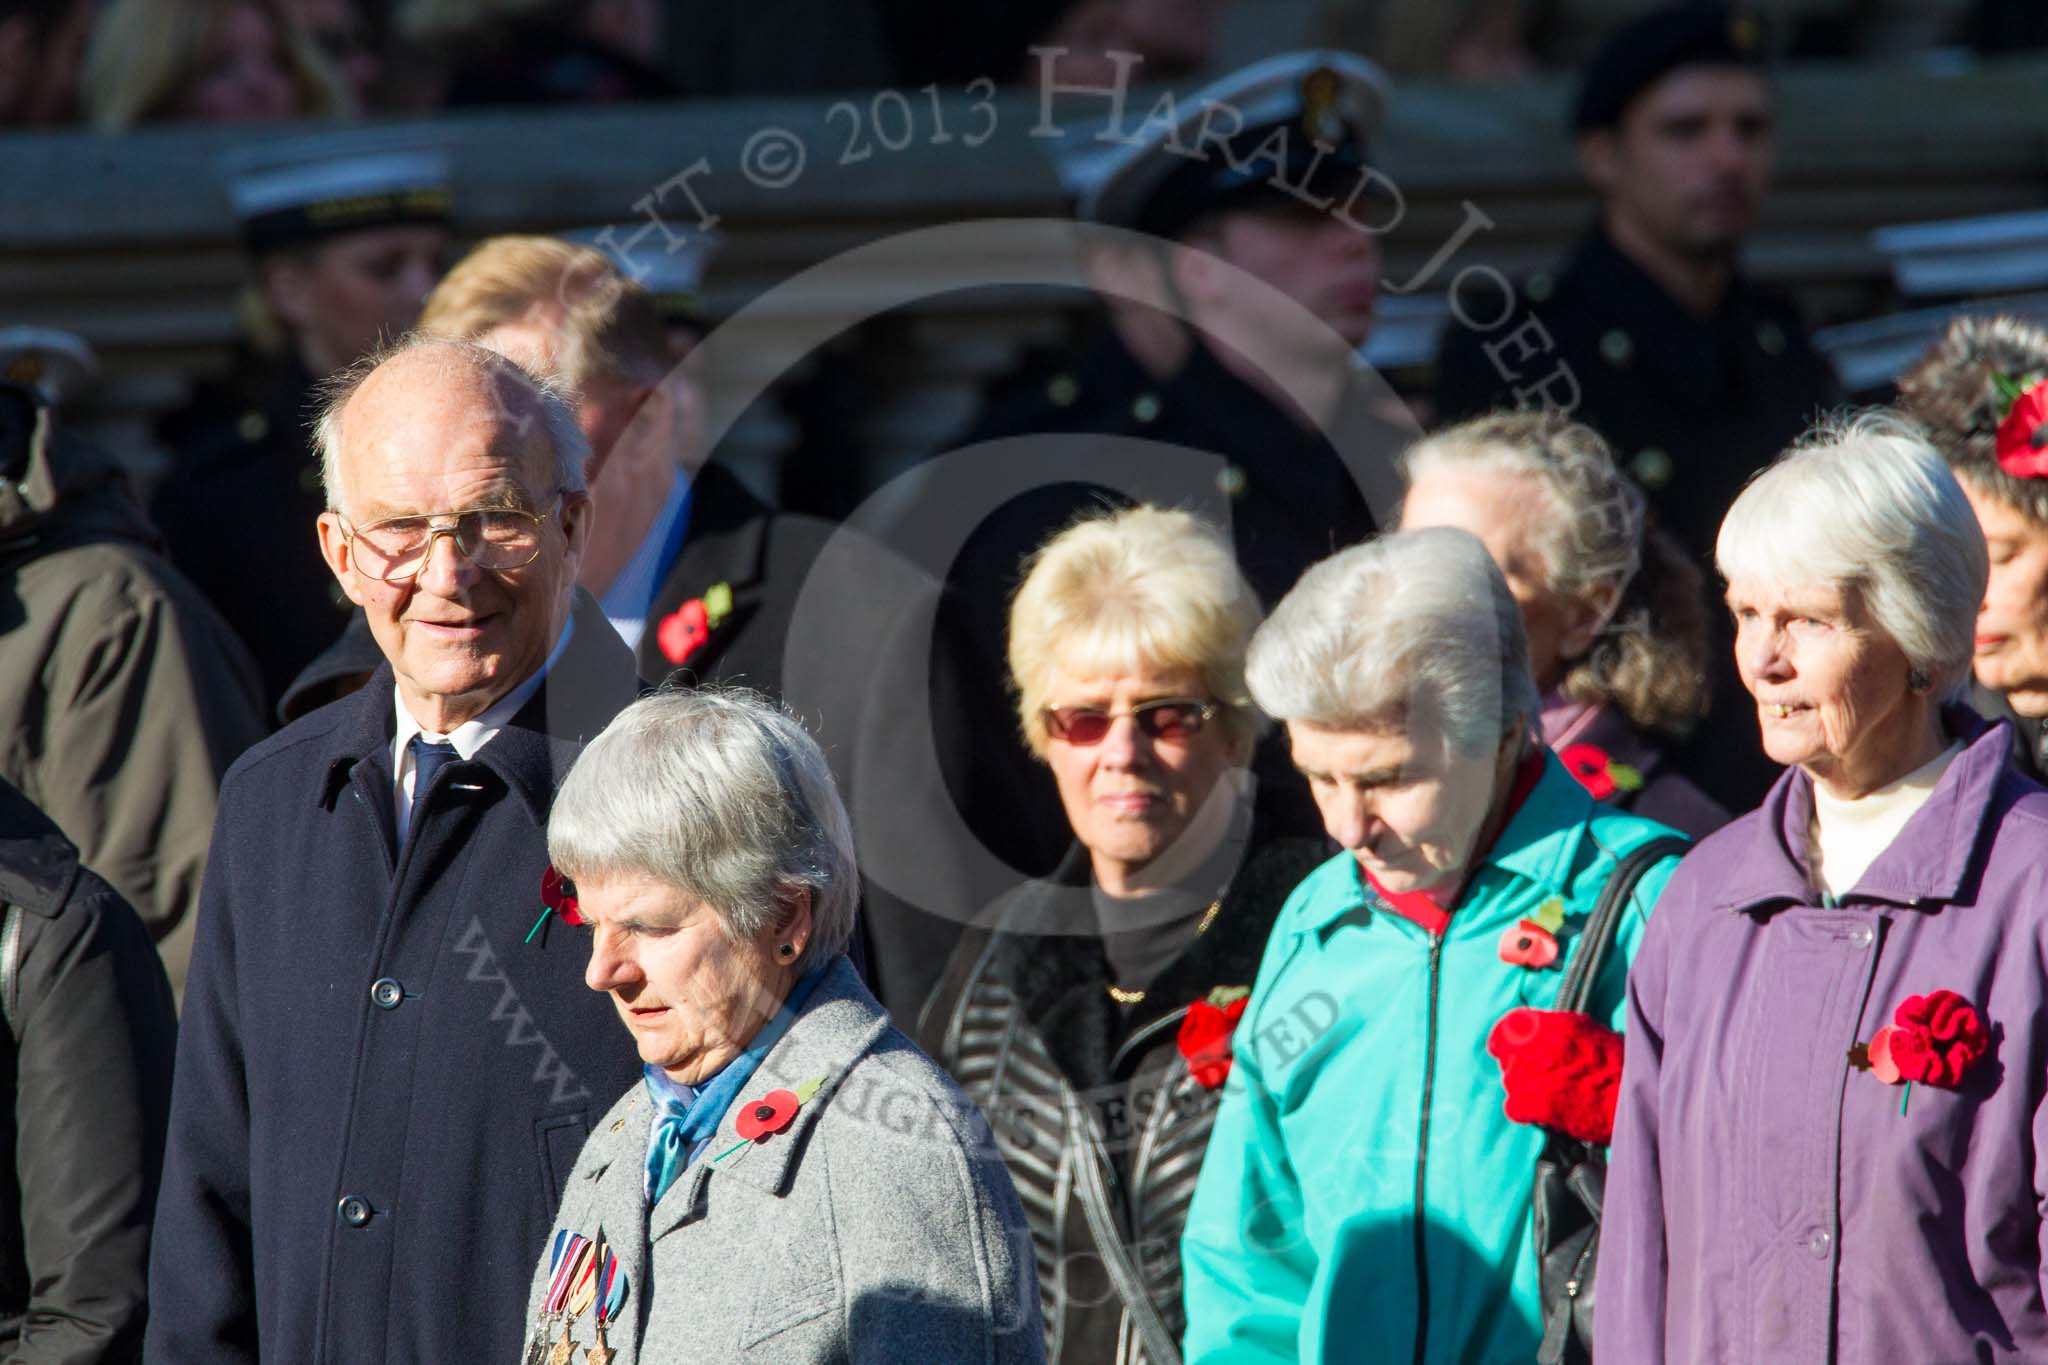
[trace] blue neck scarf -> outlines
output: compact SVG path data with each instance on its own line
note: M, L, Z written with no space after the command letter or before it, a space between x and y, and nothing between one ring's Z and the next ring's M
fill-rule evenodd
M775 1016L763 1026L747 1050L702 1084L693 1088L671 1080L660 1068L648 1063L643 1069L648 1095L659 1115L650 1138L646 1159L646 1200L652 1210L703 1145L715 1134L727 1110L768 1053L789 1028L826 968L819 965L797 981Z

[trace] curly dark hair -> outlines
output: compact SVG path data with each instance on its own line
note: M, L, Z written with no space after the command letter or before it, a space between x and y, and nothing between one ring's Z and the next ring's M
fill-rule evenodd
M1898 408L1925 427L1933 444L1955 473L1978 491L2006 503L2039 525L2048 526L2048 479L2021 479L2002 470L1995 459L1996 432L2008 404L1994 380L1998 375L2019 383L2033 377L2048 377L2048 332L2008 315L1956 318L1941 339L1898 379Z

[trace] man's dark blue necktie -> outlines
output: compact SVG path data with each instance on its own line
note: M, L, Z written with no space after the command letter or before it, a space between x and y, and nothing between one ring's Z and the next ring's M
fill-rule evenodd
M447 763L458 758L458 752L452 744L444 742L429 742L419 735L414 735L408 746L415 768L412 800L409 808L407 828L409 832L416 821L421 801L427 793L435 775Z

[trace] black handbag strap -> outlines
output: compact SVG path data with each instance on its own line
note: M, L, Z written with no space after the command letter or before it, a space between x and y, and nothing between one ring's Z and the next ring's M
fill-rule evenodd
M1597 976L1612 946L1624 910L1642 877L1655 865L1670 856L1681 855L1691 847L1691 840L1676 835L1651 838L1618 859L1590 914L1580 942L1570 960L1553 1007L1558 1010L1585 1013Z

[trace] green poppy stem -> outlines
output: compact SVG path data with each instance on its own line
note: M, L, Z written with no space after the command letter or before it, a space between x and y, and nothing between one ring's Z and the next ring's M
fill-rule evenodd
M552 907L544 908L524 939L523 943L529 944L545 923L552 912Z
M1906 1084L1902 1101L1900 1113L1902 1117L1906 1114L1910 1098L1913 1082L1909 1080Z
M713 1158L714 1163L722 1160L745 1147L750 1145L751 1140L743 1140Z

